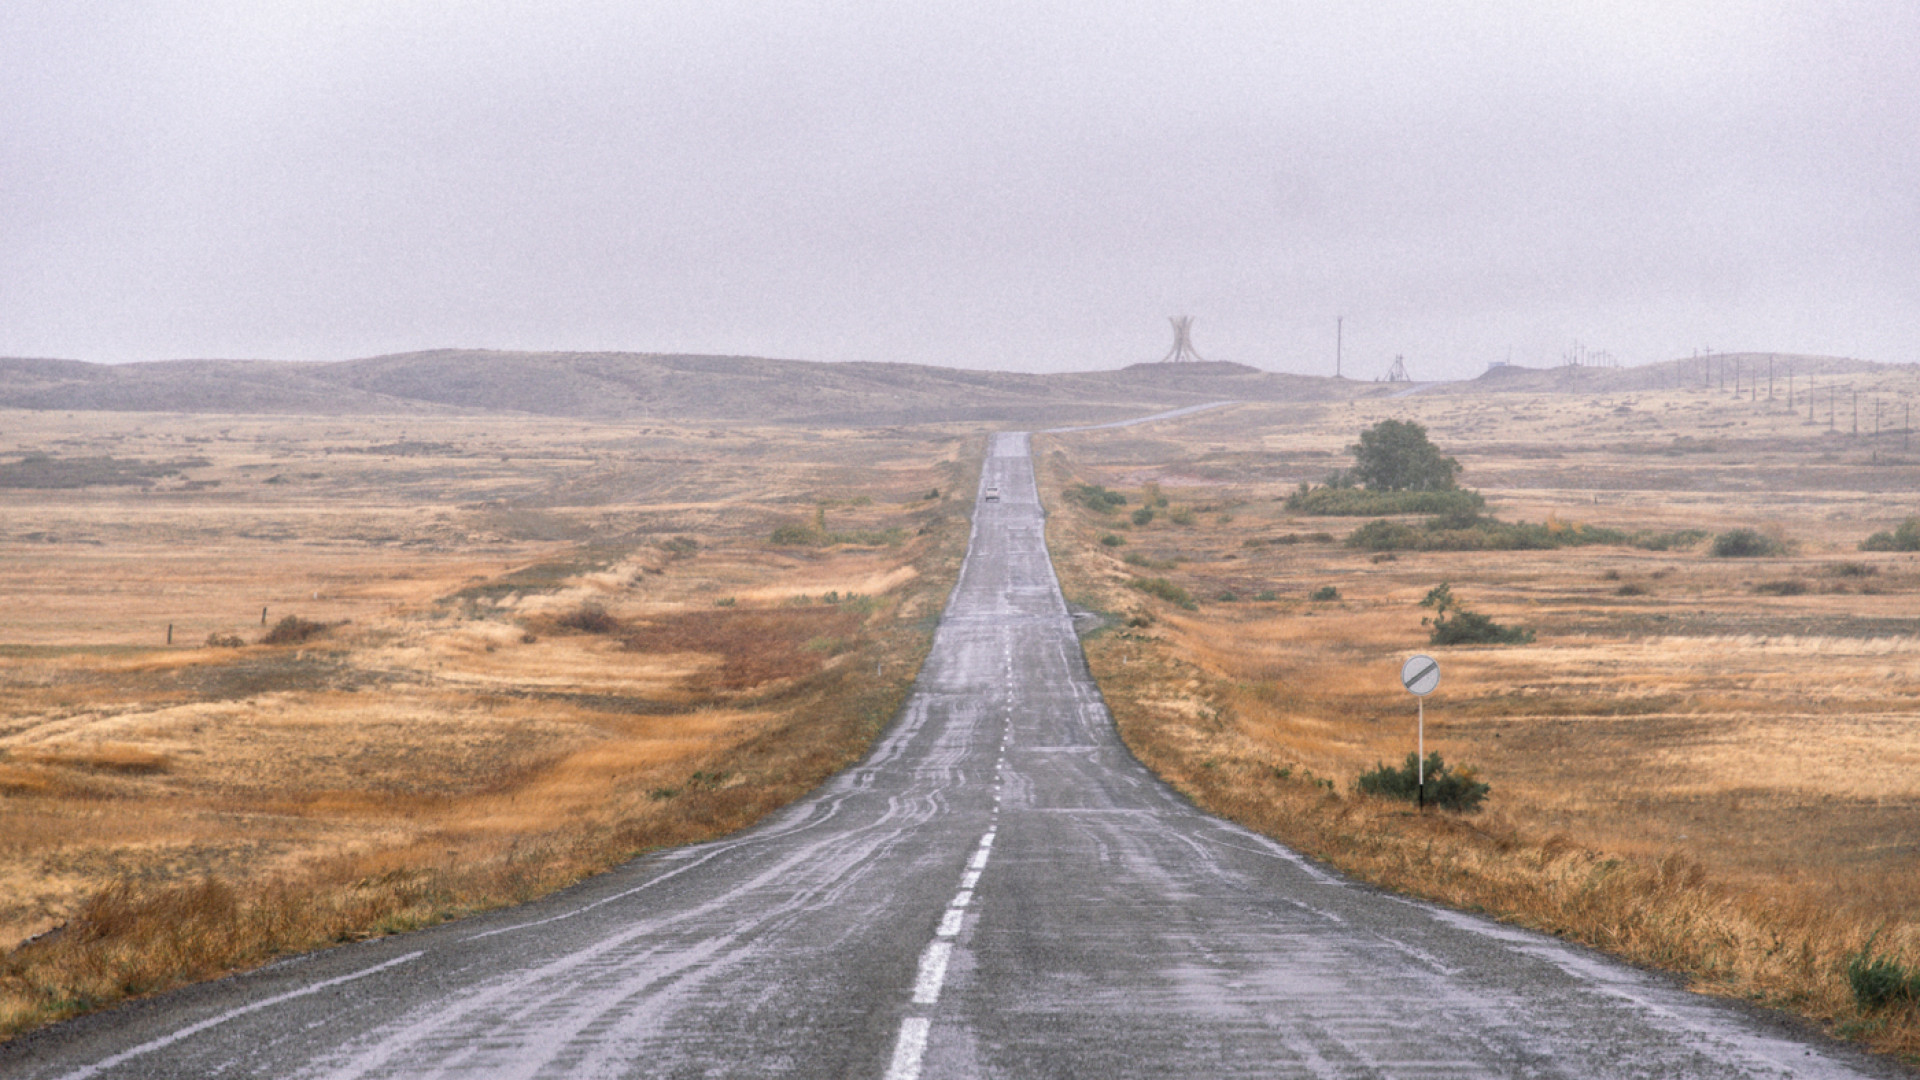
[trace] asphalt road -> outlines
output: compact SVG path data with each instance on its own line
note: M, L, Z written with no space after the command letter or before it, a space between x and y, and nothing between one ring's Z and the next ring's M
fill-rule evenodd
M1141 768L1120 745L1087 669L1045 550L1025 435L996 436L982 478L1003 498L978 505L970 553L914 695L867 761L775 818L734 838L651 857L536 904L423 932L334 950L69 1023L0 1050L0 1075L12 1077L1143 1077L1831 1077L1900 1075L1888 1066L1800 1032L1769 1014L1683 993L1672 982L1547 938L1382 894L1322 870L1274 843L1198 812Z

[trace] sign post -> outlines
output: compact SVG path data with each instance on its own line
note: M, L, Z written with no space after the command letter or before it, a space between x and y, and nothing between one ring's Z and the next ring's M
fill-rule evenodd
M1417 807L1424 812L1424 697L1438 687L1440 675L1438 662L1429 656L1417 653L1403 664L1401 678L1404 687L1415 696L1418 704L1417 753Z

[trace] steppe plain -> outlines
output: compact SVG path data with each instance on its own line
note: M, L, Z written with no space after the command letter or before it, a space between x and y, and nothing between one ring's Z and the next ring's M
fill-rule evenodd
M1693 364L1615 374L1615 388L1573 393L1535 372L1506 392L1498 380L1327 404L1244 404L1157 426L1055 435L1035 447L1056 515L1050 538L1070 598L1112 616L1087 647L1095 671L1135 754L1206 807L1251 824L1372 881L1558 932L1691 977L1700 988L1790 1007L1909 1056L1919 1049L1911 1010L1859 1011L1843 970L1862 949L1914 965L1920 945L1920 555L1858 550L1861 541L1920 512L1920 444L1888 419L1920 390L1912 368L1824 373L1809 400L1803 360L1791 410L1784 386L1703 387ZM1366 551L1343 542L1366 518L1316 517L1286 510L1289 492L1351 462L1343 450L1365 426L1387 418L1420 421L1502 520L1699 538L1652 551L1618 543L1527 551ZM1351 793L1359 773L1414 750L1416 702L1398 683L1400 661L1419 651L1441 660L1443 684L1427 701L1426 747L1493 784L1487 810L1471 816L1427 814ZM1443 582L1469 607L1537 634L1524 645L1432 647L1420 600ZM1761 558L1714 558L1711 536L1748 527L1785 541L1785 553ZM1092 483L1127 494L1127 506L1101 513L1060 497L1071 485ZM1185 590L1192 610L1139 589L1157 578ZM1166 503L1144 527L1126 513L1157 497ZM1867 427L1855 435L1849 405L1857 387Z
M1547 928L1688 974L1703 988L1793 1008L1898 1053L1919 1049L1912 1017L1852 1009L1839 966L1863 945L1920 964L1920 561L1856 546L1920 510L1920 454L1894 412L1920 394L1913 368L1798 360L1795 404L1751 375L1737 394L1696 361L1620 372L1526 372L1426 389L1268 376L1224 364L1045 380L756 361L622 365L605 358L431 354L278 381L275 367L108 374L36 363L0 372L0 575L0 941L0 1024L11 1030L298 949L427 923L548 890L636 852L741 827L857 757L905 691L964 548L973 477L986 430L1092 422L1232 397L1246 403L1143 427L1044 435L1035 442L1056 560L1070 599L1107 615L1086 642L1096 672L1134 753L1203 805L1255 825L1366 878ZM1284 510L1285 494L1341 465L1358 430L1383 417L1422 421L1500 517L1664 532L1759 527L1789 542L1785 556L1716 560L1702 543L1660 551L1602 546L1519 552L1361 552L1341 542L1364 518L1307 518ZM1445 682L1429 704L1428 745L1494 785L1481 815L1418 815L1351 794L1356 774L1411 749L1412 703L1393 677L1402 656L1425 649L1442 658ZM1443 580L1472 607L1537 631L1532 645L1428 649L1418 599ZM1065 487L1088 482L1169 504L1146 526L1067 503ZM1127 586L1144 575L1168 579L1197 599L1190 611ZM702 416L689 402L748 376L757 388ZM326 627L301 642L259 643L287 615ZM1851 430L1852 390L1882 406L1880 432Z

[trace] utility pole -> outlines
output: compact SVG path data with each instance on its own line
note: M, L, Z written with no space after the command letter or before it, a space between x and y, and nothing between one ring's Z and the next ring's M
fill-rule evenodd
M1829 403L1829 429L1830 433L1837 431L1836 422L1836 409L1837 387L1830 384Z
M1856 438L1859 433L1859 422L1858 391L1856 387L1852 391L1852 433Z
M1790 364L1787 375L1789 387L1789 393L1787 405L1790 413L1794 413L1794 373Z
M1770 404L1774 399L1774 357L1770 354L1768 358L1768 372L1769 400Z

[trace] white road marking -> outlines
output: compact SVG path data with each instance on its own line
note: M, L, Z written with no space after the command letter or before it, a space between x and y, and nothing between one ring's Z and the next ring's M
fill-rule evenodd
M59 1080L83 1080L127 1061L165 1047L205 1030L247 1014L362 978L419 958L424 952L416 951L355 972L314 983L302 988L252 1002L146 1042L65 1075Z
M974 857L969 864L969 868L977 870L984 869L990 852L986 849L982 849L977 851Z
M981 871L969 871L964 876L960 887L964 890L971 890L975 888L981 876Z
M949 908L945 913L937 930L937 937L950 938L956 936L961 928L965 912L960 908Z
M950 955L953 947L951 942L937 940L929 944L921 958L912 1000L914 1004L929 1005L937 1002L943 984Z
M964 888L955 895L955 897L949 906L955 908L963 908L969 905L972 898L972 890Z
M910 1017L902 1020L892 1059L886 1074L886 1080L917 1080L929 1033L930 1020L920 1017Z

